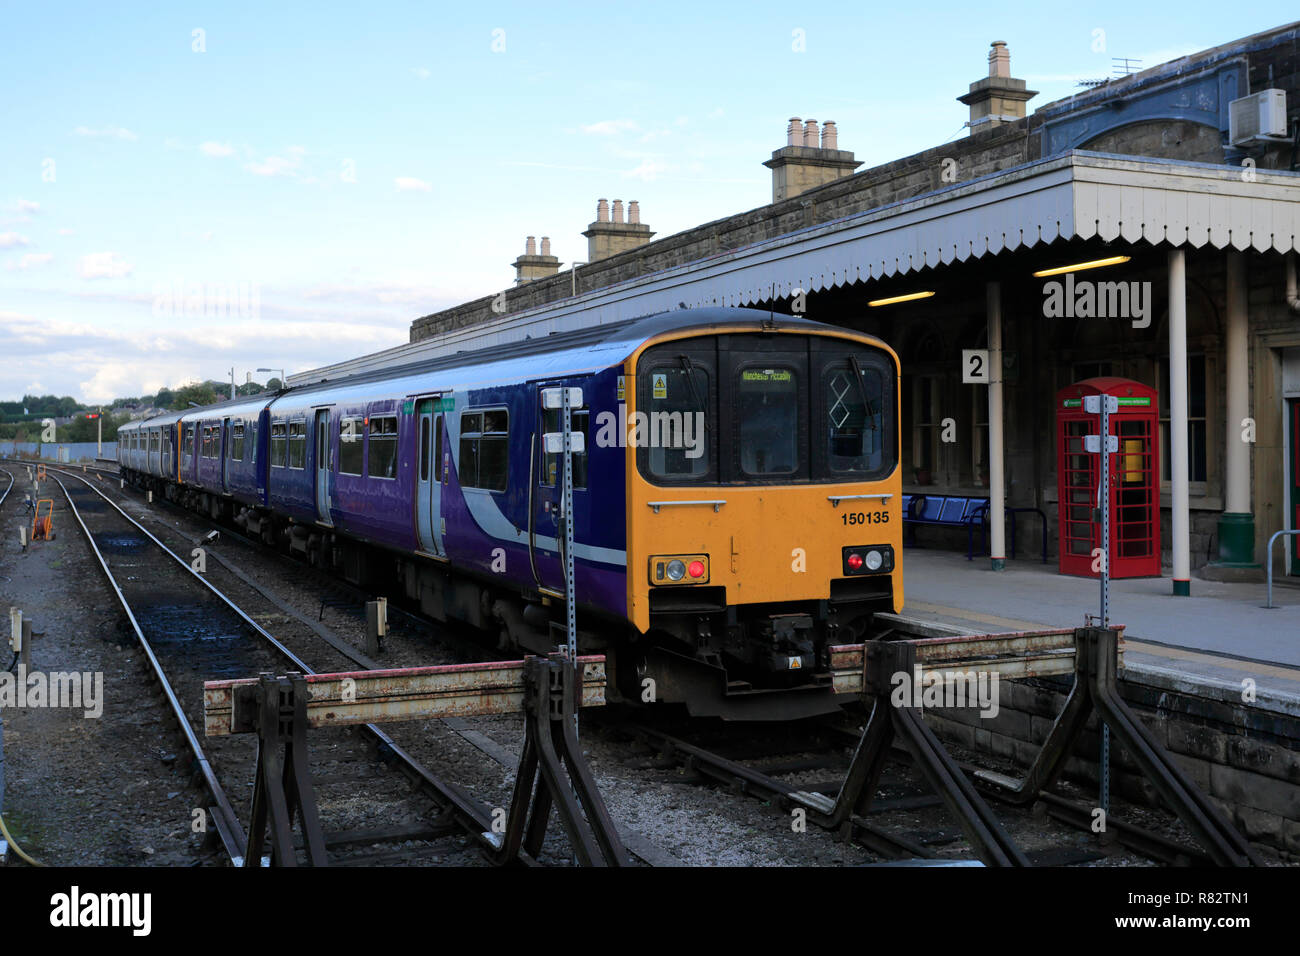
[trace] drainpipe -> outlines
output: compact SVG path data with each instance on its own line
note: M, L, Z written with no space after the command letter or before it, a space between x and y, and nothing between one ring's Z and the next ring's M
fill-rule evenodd
M1290 310L1295 313L1300 313L1300 293L1297 286L1297 261L1296 254L1293 250L1287 254L1285 261L1286 289L1286 302Z

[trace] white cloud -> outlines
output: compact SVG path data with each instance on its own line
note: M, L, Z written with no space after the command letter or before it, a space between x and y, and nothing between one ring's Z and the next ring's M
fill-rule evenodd
M92 138L108 138L129 141L134 141L138 139L137 135L129 130L119 127L107 127L98 130L79 125L74 131L75 135Z
M396 188L400 191L409 191L432 192L431 184L417 178L411 177L398 177L394 180Z
M21 214L29 214L33 215L39 213L40 209L39 202L29 200L19 199L16 204L15 209Z
M416 68L412 68L411 72L421 80L426 80L430 78L431 72L428 68L422 67L418 67Z
M62 236L70 236L75 235L75 230L71 228L65 228L67 227L58 229L58 234Z
M0 233L0 249L7 248L14 248L20 246L28 246L31 244L29 238L13 232Z
M213 141L208 141L200 145L199 150L208 156L219 157L224 157L232 155L235 151L233 147L228 143L220 143Z
M26 271L46 264L54 258L53 254L45 253L29 253L24 255L16 262L7 263L7 268L11 271Z
M130 275L134 267L120 258L117 253L109 251L89 254L81 258L79 270L82 277L86 279L109 278L118 278Z
M280 176L294 177L301 165L301 159L297 156L290 158L278 156L268 156L265 160L249 162L244 168L256 175L269 177Z
M640 165L624 174L627 178L639 179L646 182L659 178L668 168L665 163L650 159L643 159Z
M627 119L601 121L580 127L583 132L590 135L613 135L621 132L634 130L638 128L634 121Z

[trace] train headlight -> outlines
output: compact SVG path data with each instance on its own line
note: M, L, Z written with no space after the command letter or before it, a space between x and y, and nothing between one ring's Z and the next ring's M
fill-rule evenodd
M879 550L872 549L868 551L865 557L865 563L868 570L873 571L879 570L883 563L883 557Z
M651 555L649 562L649 584L661 586L705 584L709 582L709 558L707 554Z

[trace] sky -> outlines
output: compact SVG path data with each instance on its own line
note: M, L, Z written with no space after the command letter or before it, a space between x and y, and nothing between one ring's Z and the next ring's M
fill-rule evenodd
M640 201L641 219L661 237L770 202L770 172L760 164L783 145L789 116L836 121L841 145L869 167L962 137L969 110L954 99L986 73L989 42L1009 43L1012 73L1040 91L1029 110L1080 90L1078 80L1112 75L1112 56L1133 58L1148 66L1287 23L1296 16L1294 0L1228 4L1206 2L923 4L725 2L452 4L442 3L36 3L0 1L0 401L31 393L70 394L87 403L145 394L197 380L264 380L404 343L413 318L509 287L527 235L548 236L562 263L586 260L585 230L600 198Z

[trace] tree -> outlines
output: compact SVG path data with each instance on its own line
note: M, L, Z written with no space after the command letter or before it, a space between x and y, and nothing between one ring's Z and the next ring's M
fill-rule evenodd
M191 382L180 386L175 392L175 400L171 407L175 409L183 409L188 408L190 402L200 405L210 405L220 401L223 396L217 394L211 383L197 383Z
M266 384L266 389L269 391L275 391L282 388L283 384L279 377L271 377Z
M156 405L163 408L173 408L176 400L175 392L168 388L163 388L157 394L155 401Z

